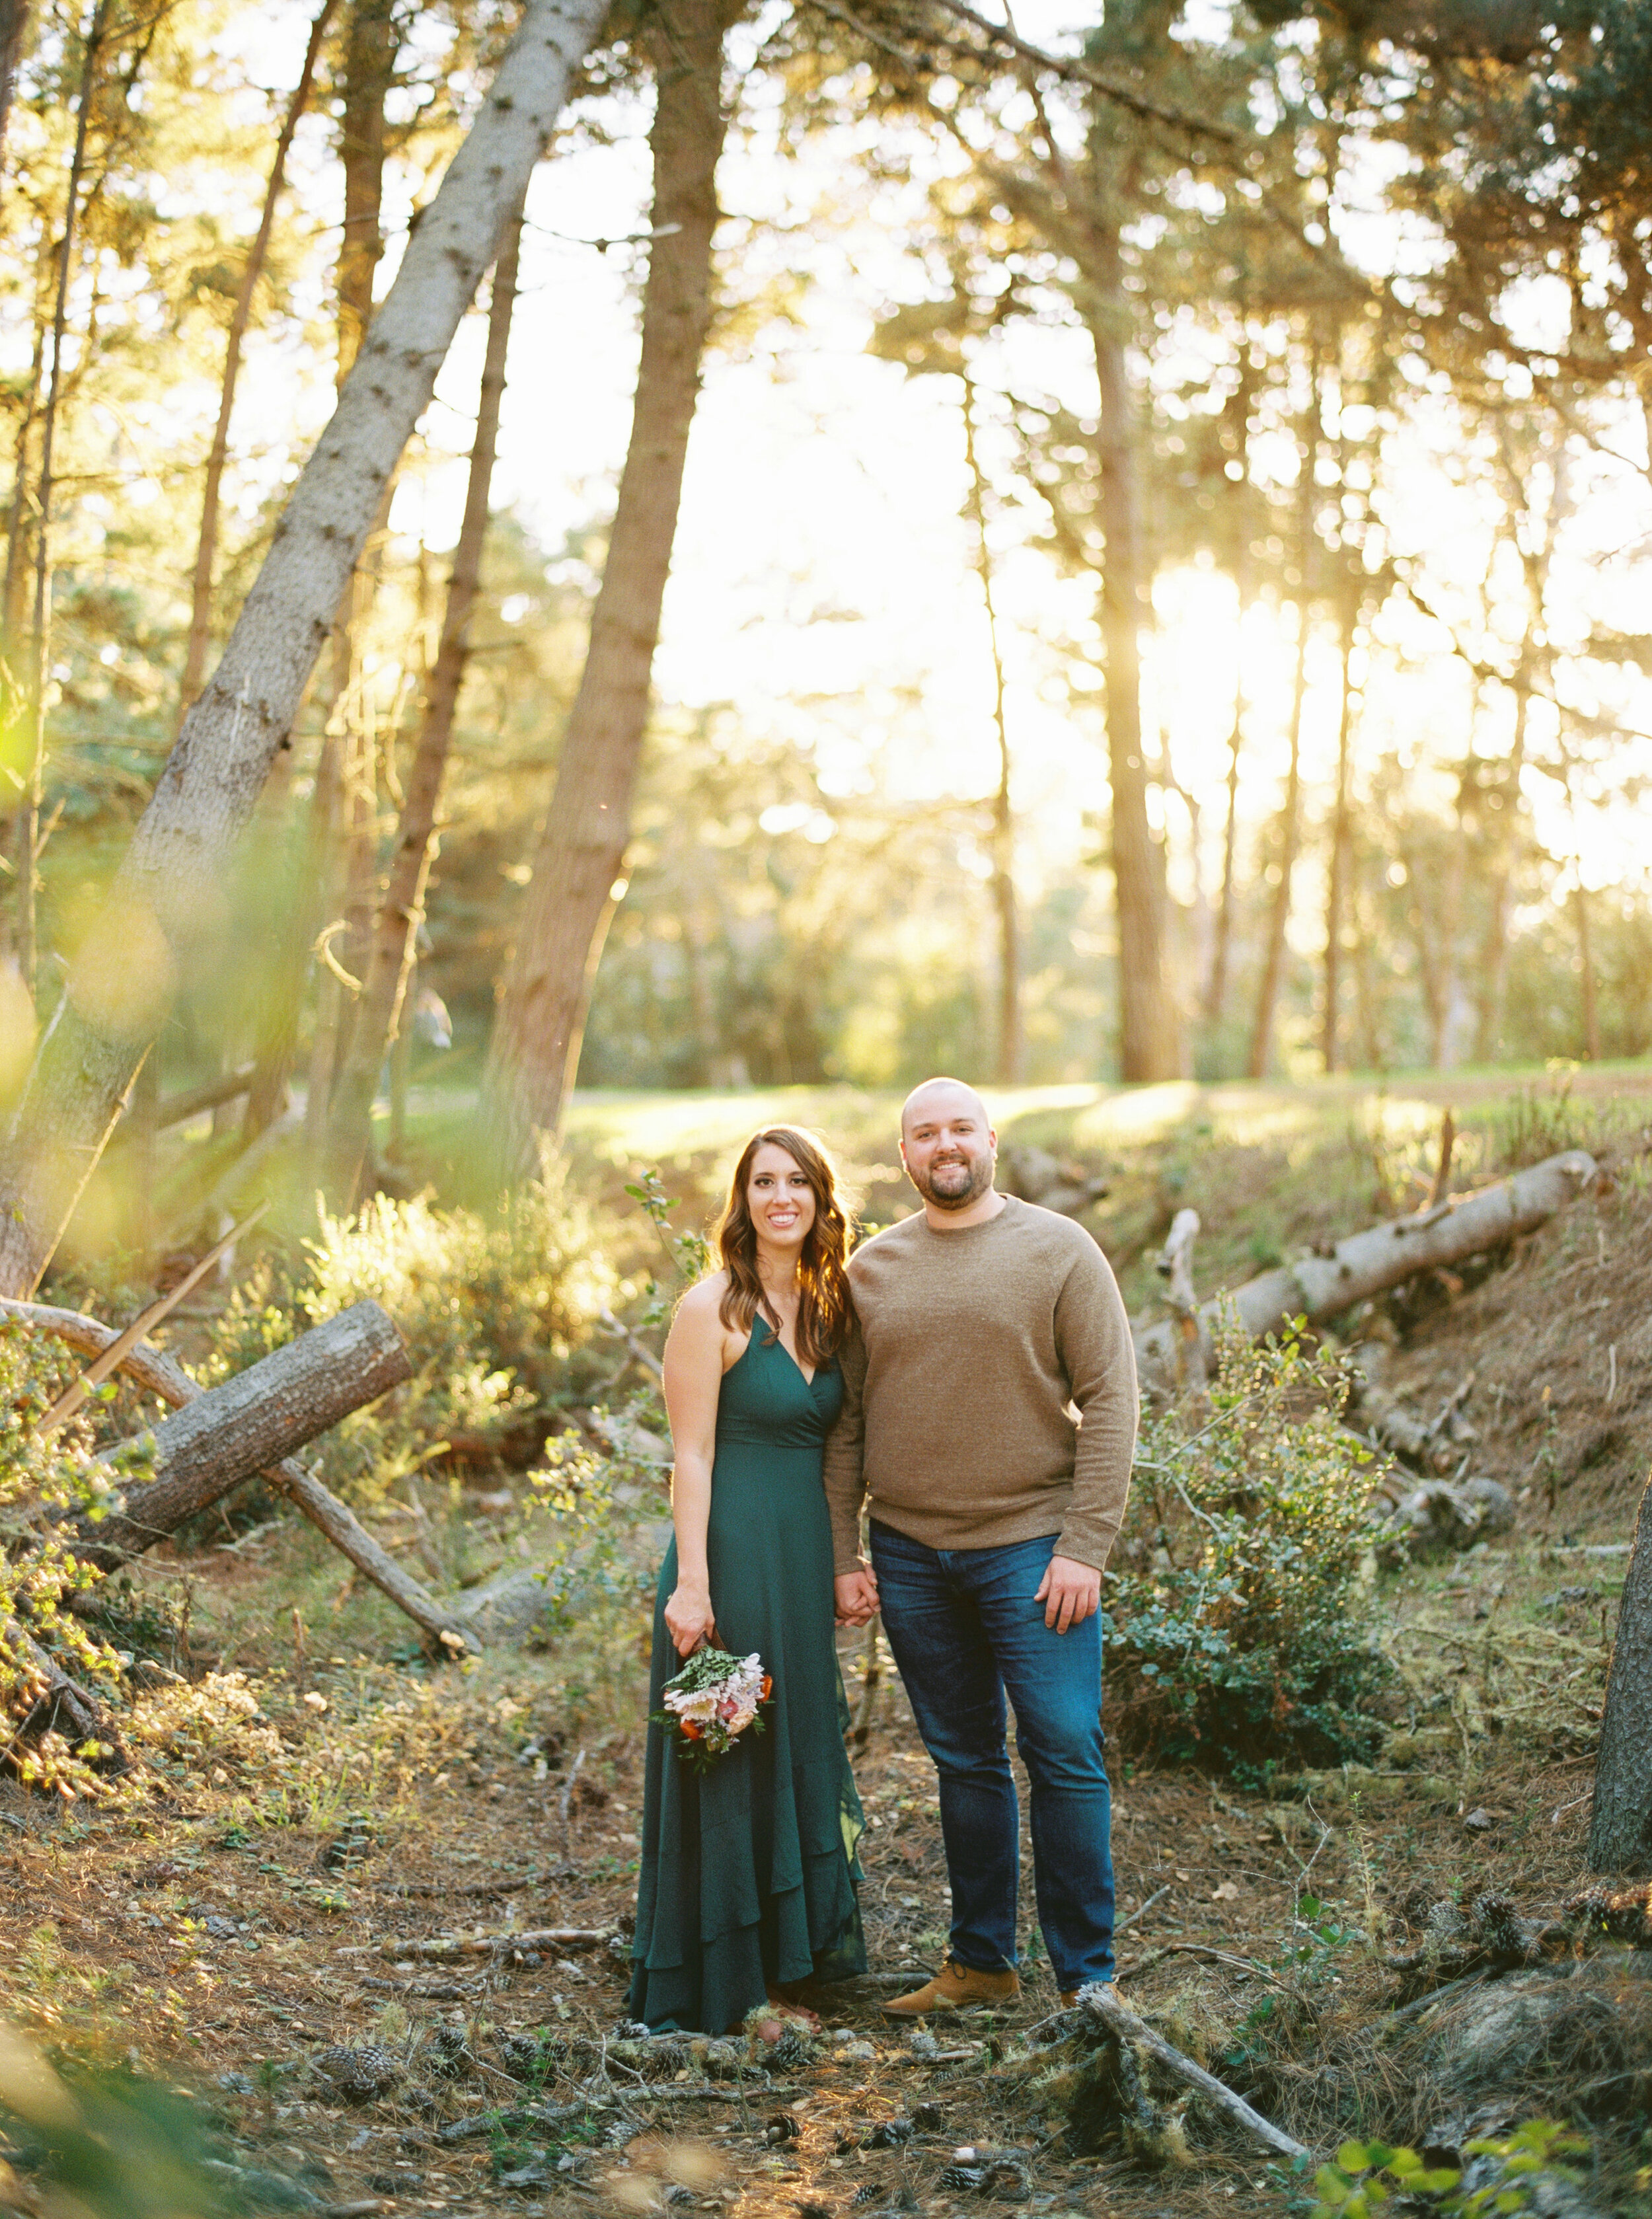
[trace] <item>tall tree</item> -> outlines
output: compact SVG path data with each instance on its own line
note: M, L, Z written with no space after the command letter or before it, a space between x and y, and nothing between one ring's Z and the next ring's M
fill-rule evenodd
M494 272L485 357L463 515L453 558L438 648L427 682L422 719L406 779L387 885L378 908L359 1008L330 1110L328 1184L344 1206L354 1201L370 1150L372 1102L383 1060L407 1020L405 1005L437 843L437 813L469 652L470 619L479 589L512 322L516 300L523 216L519 208L506 231Z
M575 1073L596 965L619 892L635 786L649 715L652 666L712 303L712 244L717 217L715 177L728 123L722 93L723 38L734 14L723 0L664 0L643 34L657 83L651 141L654 179L652 245L643 303L641 355L632 426L581 683L568 724L517 940L503 980L484 1077L483 1108L494 1168L506 1181L532 1172L543 1144L557 1136Z
M1320 448L1320 417L1318 354L1310 349L1308 359L1308 398L1300 433L1295 541L1297 630L1295 662L1289 729L1287 778L1278 822L1276 867L1280 874L1270 906L1264 955L1247 1060L1247 1074L1252 1080L1265 1078L1270 1060L1277 999L1282 977L1294 880L1301 840L1301 753L1312 621L1313 571L1317 544L1314 529L1315 481Z
M219 411L206 466L201 521L191 587L191 615L180 693L178 725L200 692L208 645L213 585L216 561L221 488L243 348L258 288L263 277L284 181L286 163L298 122L307 107L322 40L338 0L323 0L313 23L296 84L289 99L271 161L258 228L248 250L228 326Z
M973 382L965 376L963 413L972 519L976 528L976 563L982 591L993 679L993 716L998 756L998 776L991 801L991 891L997 930L998 973L995 1078L1000 1085L1016 1085L1023 1076L1024 1043L1022 1004L1020 928L1015 878L1015 822L1011 780L1013 767L1007 721L1005 675L999 634L991 549L987 533L984 478L976 444Z
M37 1281L100 1154L190 953L221 912L223 876L277 750L286 744L300 699L396 462L430 395L453 334L557 118L574 70L596 35L602 0L531 0L469 133L420 221L332 417L300 476L213 679L188 718L41 1045L0 1152L0 1292L27 1293Z

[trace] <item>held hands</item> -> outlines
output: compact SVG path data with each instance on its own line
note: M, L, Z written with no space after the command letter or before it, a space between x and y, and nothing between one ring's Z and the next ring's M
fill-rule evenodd
M1045 1603L1046 1626L1063 1634L1096 1613L1099 1606L1100 1572L1097 1569L1058 1554L1053 1557L1034 1600Z
M868 1623L879 1610L879 1594L876 1576L869 1566L862 1565L854 1571L835 1578L834 1588L836 1623L841 1626L862 1626Z
M665 1605L664 1616L667 1628L680 1656L686 1659L704 1643L716 1646L717 1636L708 1589L687 1588L680 1582Z

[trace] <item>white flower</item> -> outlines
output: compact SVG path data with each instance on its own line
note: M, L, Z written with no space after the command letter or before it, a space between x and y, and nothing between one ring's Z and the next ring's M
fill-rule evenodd
M707 1722L715 1716L719 1692L715 1688L708 1688L694 1694L679 1693L668 1694L665 1698L666 1705L680 1717L698 1722Z

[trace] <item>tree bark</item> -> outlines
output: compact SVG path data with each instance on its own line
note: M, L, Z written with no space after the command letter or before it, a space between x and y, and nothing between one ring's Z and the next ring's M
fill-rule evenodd
M506 970L484 1075L483 1107L494 1170L503 1182L532 1173L544 1139L555 1142L574 1078L594 972L617 900L649 708L652 666L711 307L712 243L717 216L715 176L727 125L721 94L722 38L729 16L720 0L664 0L647 34L658 86L651 140L654 164L653 242L643 300L641 357L631 433L581 686L569 719L515 948Z
M1265 1273L1201 1306L1200 1316L1208 1329L1231 1308L1243 1330L1256 1339L1281 1330L1299 1315L1312 1324L1322 1322L1425 1270L1454 1265L1531 1231L1589 1187L1598 1166L1585 1151L1570 1151L1548 1159L1505 1181L1413 1215L1369 1228L1338 1242L1328 1257L1308 1256ZM1165 1321L1135 1333L1139 1361L1172 1367L1176 1358L1178 1321Z
M1147 773L1141 732L1140 637L1143 618L1146 560L1134 444L1137 428L1125 349L1133 313L1124 285L1120 219L1098 192L1091 231L1096 310L1089 320L1099 391L1100 507L1105 547L1101 604L1111 805L1110 847L1118 927L1119 1075L1127 1082L1163 1080L1180 1076L1182 1063L1178 1022L1164 959L1163 861L1146 814Z
M265 1481L289 1499L357 1569L446 1651L478 1644L476 1638L406 1573L360 1524L349 1507L290 1456L264 1471ZM78 1312L0 1298L0 1315L10 1315L49 1333L81 1352L95 1358L106 1352L119 1336L115 1329ZM141 1342L122 1358L120 1369L170 1408L180 1408L200 1399L204 1392L170 1356Z
M411 1376L412 1368L399 1330L378 1304L363 1301L183 1407L153 1430L156 1477L128 1491L125 1510L99 1520L77 1520L70 1545L80 1559L109 1570L149 1547L256 1473L282 1463L291 1452Z
M480 585L506 367L518 282L522 216L520 208L505 235L494 276L475 435L471 455L465 507L453 559L440 642L427 687L423 718L408 772L388 882L380 908L350 1050L331 1105L330 1184L336 1198L347 1208L355 1199L371 1147L371 1105L384 1056L401 1029L429 873L437 850L436 817L469 651L469 626Z
M41 440L35 504L34 587L30 641L30 709L33 729L28 780L22 799L16 861L16 944L19 969L32 996L37 983L36 902L46 745L46 692L51 621L50 525L53 497L55 431L64 382L62 355L67 330L68 300L93 94L109 0L96 0L84 44L73 148L65 193L63 230L59 249L51 345L51 364L41 422Z
M1280 879L1271 906L1247 1063L1247 1076L1254 1081L1265 1078L1270 1063L1277 998L1283 967L1295 868L1300 843L1301 730L1306 694L1312 594L1309 575L1313 555L1314 479L1319 450L1318 364L1313 365L1313 395L1301 442L1297 509L1297 563L1299 581L1299 625L1289 731L1289 753L1285 794L1280 814Z
M1000 774L992 800L991 891L997 929L998 957L996 1081L1000 1085L1020 1084L1024 1060L1019 921L1014 877L1015 826L1011 788L1012 762L1007 730L1004 672L1000 648L991 554L985 527L984 483L975 440L972 382L965 376L963 415L966 461L970 476L970 508L976 537L976 565L983 594L994 682L994 717Z
M1233 486L1238 529L1233 553L1233 580L1237 602L1233 708L1226 793L1221 883L1208 972L1202 999L1202 1014L1206 1028L1214 1032L1221 1022L1226 1004L1237 898L1236 856L1240 764L1246 703L1243 626L1253 590L1253 566L1250 515L1249 440L1255 376L1248 339L1239 347L1239 388L1229 404L1235 415L1234 462L1240 474Z
M191 617L180 693L179 726L199 693L208 646L213 581L216 560L220 500L242 349L258 286L263 275L283 182L286 162L297 124L307 105L321 43L337 0L323 0L313 23L297 84L290 96L272 158L258 229L249 250L228 328L220 408L207 463L201 521L192 582Z
M604 0L531 0L473 127L409 241L401 268L340 395L335 414L295 485L268 554L209 685L189 714L43 1042L0 1156L0 1292L27 1294L34 1285L106 1141L133 1075L169 1004L180 957L221 916L220 884L277 749L287 742L301 697L398 457L430 395L453 333L552 129L574 69L599 29Z
M1606 1690L1587 1854L1590 1870L1640 1874L1652 1871L1652 1480L1642 1497L1622 1597Z
M1346 588L1343 611L1340 668L1340 704L1336 780L1327 876L1324 971L1324 1004L1321 1015L1321 1060L1326 1073L1335 1072L1339 1064L1342 935L1351 857L1351 749L1354 694L1350 671L1358 612L1357 595Z
M1588 893L1580 876L1573 894L1580 962L1580 979L1584 1057L1595 1064L1601 1060L1602 1050L1599 1016L1597 975L1592 943Z
M0 0L0 167L3 167L9 118L28 16L28 0Z

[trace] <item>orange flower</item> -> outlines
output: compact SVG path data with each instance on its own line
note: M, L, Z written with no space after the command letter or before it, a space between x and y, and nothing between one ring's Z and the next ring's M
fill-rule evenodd
M771 1694L773 1684L772 1675L765 1673L761 1681L760 1700L767 1700Z
M703 1737L703 1730L697 1723L685 1719L681 1724L681 1731L685 1737L692 1740L698 1740Z

